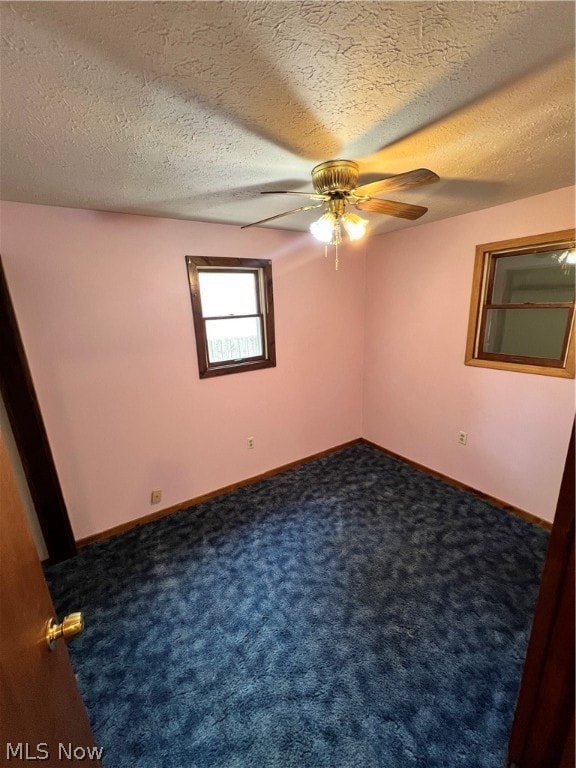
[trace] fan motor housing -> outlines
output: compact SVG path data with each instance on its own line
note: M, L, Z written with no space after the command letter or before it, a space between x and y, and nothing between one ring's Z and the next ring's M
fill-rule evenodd
M347 160L331 160L322 163L316 166L312 170L312 183L316 192L323 194L337 192L349 192L354 189L357 183L359 174L359 165L353 161Z

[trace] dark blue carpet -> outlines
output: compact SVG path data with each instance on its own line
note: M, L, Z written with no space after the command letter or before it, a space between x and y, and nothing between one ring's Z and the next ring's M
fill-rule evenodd
M104 747L105 768L498 768L502 767L548 536L547 532L361 444L85 549L73 560L47 570L58 613L83 610L87 630L68 645L98 744Z

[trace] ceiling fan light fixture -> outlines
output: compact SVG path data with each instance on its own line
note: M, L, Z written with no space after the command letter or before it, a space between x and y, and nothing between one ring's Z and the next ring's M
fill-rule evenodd
M353 213L345 213L341 215L332 211L328 211L310 225L310 231L315 238L326 245L339 245L342 241L342 226L351 241L358 240L365 236L368 223L368 221Z
M342 242L342 238L340 222L340 217L330 210L322 215L319 219L311 223L310 230L313 236L319 241L327 245L337 245Z
M345 230L350 240L353 241L358 240L364 237L366 233L368 222L367 220L353 213L345 213L342 218L342 222Z
M342 227L351 241L361 239L366 233L368 221L353 213L344 212L344 200L333 200L328 203L330 209L317 220L311 223L310 230L313 236L319 241L325 245L325 255L327 255L328 246L335 246L335 266L337 271L339 262L338 253L338 246L342 241Z
M428 208L390 200L385 200L375 196L387 191L408 188L439 181L438 175L426 168L420 168L386 177L358 186L359 166L356 162L342 159L324 161L312 169L312 178L313 192L289 190L265 190L262 194L302 195L311 199L315 203L274 215L242 226L242 228L260 225L288 215L317 208L324 209L324 214L310 225L310 230L315 239L324 244L326 255L328 246L335 246L336 268L338 270L338 246L343 240L343 231L351 241L361 240L366 234L368 221L355 214L347 212L347 206L352 206L362 211L388 215L410 220L415 220L427 212Z

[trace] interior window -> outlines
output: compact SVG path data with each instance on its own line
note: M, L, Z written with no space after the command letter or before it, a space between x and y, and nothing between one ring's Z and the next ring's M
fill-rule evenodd
M198 257L186 256L187 260L200 378L275 366L274 316L273 312L272 269L270 260Z
M477 246L465 364L574 378L574 341L573 337L576 255L573 230Z

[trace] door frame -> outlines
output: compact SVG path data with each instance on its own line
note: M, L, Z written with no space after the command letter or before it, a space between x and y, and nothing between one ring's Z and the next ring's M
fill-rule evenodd
M574 665L575 642L574 611L574 575L575 495L575 429L573 425L555 516L540 586L521 684L509 742L507 764L511 768L574 768Z
M2 350L3 363L0 367L0 390L19 454L48 554L48 562L56 563L71 557L78 553L67 509L41 412L13 306L2 261L0 255L0 346Z

